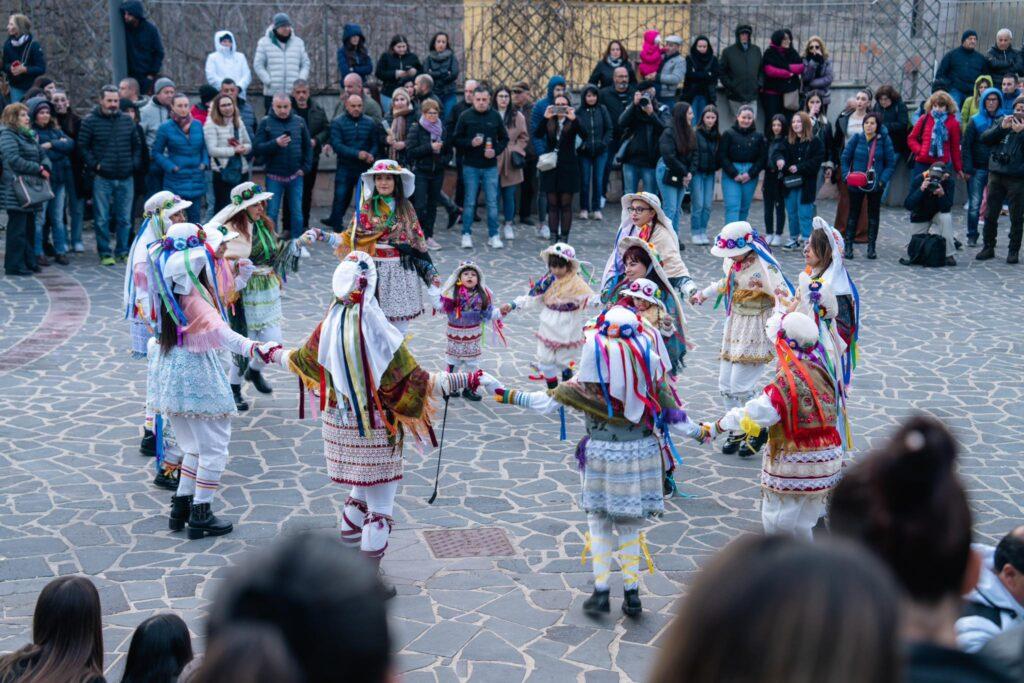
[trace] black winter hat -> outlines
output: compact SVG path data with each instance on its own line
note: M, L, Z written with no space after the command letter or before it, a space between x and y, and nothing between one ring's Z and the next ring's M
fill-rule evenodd
M200 86L198 93L200 101L203 105L210 103L214 97L216 97L219 92L219 90L207 84L204 84Z
M961 39L961 44L966 41L970 37L978 37L977 31L973 29L968 29L963 32Z

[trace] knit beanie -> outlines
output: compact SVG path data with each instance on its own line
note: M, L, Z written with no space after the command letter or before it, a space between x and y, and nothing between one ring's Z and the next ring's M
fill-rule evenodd
M168 77L161 77L156 80L154 84L154 88L153 93L159 93L163 89L169 87L176 88L176 84Z
M286 26L292 26L291 21L289 17L286 13L281 12L274 15L273 20L273 28L276 29Z
M968 29L963 32L961 39L961 44L966 41L970 37L978 37L978 33L973 29Z

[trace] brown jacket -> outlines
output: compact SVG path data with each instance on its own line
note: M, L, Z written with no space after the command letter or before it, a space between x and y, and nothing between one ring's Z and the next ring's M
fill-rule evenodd
M526 120L522 113L516 112L514 119L514 125L507 128L509 142L506 148L498 157L498 164L500 183L501 187L513 186L522 183L524 179L523 170L519 168L514 168L511 161L511 152L517 152L525 156L529 137L527 130Z

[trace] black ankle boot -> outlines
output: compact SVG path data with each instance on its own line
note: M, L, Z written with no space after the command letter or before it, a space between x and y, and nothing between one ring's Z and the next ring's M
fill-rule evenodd
M272 394L272 388L263 377L261 372L252 370L250 367L245 373L244 378L248 381L252 383L254 387L259 393L268 394Z
M163 470L155 476L153 483L156 486L173 492L177 490L180 477L180 469L176 468L169 472Z
M981 261L993 259L995 255L994 247L986 245L978 252L975 259Z
M470 401L477 402L481 400L481 396L473 391L467 387L461 392L461 396L465 399Z
M602 591L595 588L591 596L584 601L583 606L583 610L585 614L593 616L610 613L610 591L607 589Z
M642 612L642 604L639 595L639 588L625 589L624 593L624 597L622 605L622 610L628 617L638 617Z
M738 450L738 456L746 458L757 454L765 444L768 438L768 430L762 429L757 436L750 439L742 441Z
M212 513L210 503L194 503L191 509L191 513L188 519L188 539L193 540L200 539L206 536L218 536L230 533L233 529L233 525L229 522L220 519Z
M144 429L144 434L141 441L139 451L141 455L149 457L155 457L157 444L155 432L148 429Z
M731 455L737 453L743 440L743 436L731 433L730 433L727 438L721 449L721 452L726 455Z
M178 496L176 495L171 497L171 508L168 523L168 528L172 531L179 531L183 529L190 516L193 500L193 495Z
M848 260L854 259L854 252L852 240L847 240L844 249L844 258Z
M243 412L249 410L249 405L245 400L241 392L241 384L231 384L231 388L236 408L238 411Z

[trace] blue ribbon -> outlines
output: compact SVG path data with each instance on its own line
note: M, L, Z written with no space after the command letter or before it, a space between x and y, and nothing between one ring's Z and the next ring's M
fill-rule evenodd
M162 464L164 460L163 419L160 413L155 415L154 429L156 444L156 461L155 459L156 473L159 474L162 472Z
M560 430L560 440L564 442L567 438L567 435L565 413L564 406L559 406Z

